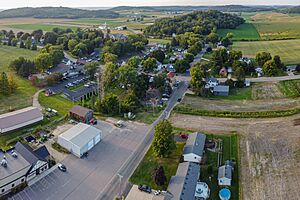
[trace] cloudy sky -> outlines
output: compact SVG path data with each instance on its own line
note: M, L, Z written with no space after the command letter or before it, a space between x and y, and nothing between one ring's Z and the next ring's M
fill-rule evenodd
M107 1L103 0L0 0L2 1L0 5L1 8L7 8L24 7L28 6L32 7L43 6L57 6L80 7L87 7L91 6L104 7L111 7L124 5L133 6L139 6L166 5L222 5L227 4L260 5L300 5L300 0L250 0L252 1L246 0L111 0Z

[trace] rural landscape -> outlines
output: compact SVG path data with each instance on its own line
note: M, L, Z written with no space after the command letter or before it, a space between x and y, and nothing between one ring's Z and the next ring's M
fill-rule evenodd
M282 2L282 5L241 5L233 5L229 0L224 0L224 4L212 6L182 4L178 5L132 6L87 7L47 6L34 7L14 5L0 11L0 199L19 200L61 199L74 200L218 200L273 200L300 200L300 131L300 4Z

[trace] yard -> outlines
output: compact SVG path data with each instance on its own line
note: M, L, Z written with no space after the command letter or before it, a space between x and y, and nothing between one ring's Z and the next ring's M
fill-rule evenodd
M235 50L239 50L242 51L243 55L249 57L254 58L257 52L264 51L269 52L273 55L271 56L278 55L279 55L284 63L287 64L296 64L300 63L300 39L296 39L292 40L282 40L266 41L262 41L240 42L234 42L233 46L231 47Z
M239 183L240 179L239 174L240 161L239 154L239 137L236 133L231 135L227 134L226 135L220 134L214 135L212 134L207 135L207 139L217 140L220 146L222 144L223 149L221 155L222 159L221 160L221 165L223 165L226 160L230 160L234 162L234 170L232 184L229 188L232 194L232 198L231 199L235 200L239 200ZM206 150L205 153L205 164L201 165L200 180L207 183L211 191L209 199L214 200L219 199L218 195L219 191L222 187L218 186L218 179L217 181L218 173L218 153Z
M176 142L176 148L168 158L158 158L155 156L153 151L151 147L133 174L130 179L130 182L137 185L142 184L149 185L152 189L166 190L168 186L171 176L175 176L179 162L179 160L182 154L184 145L186 143L180 143ZM154 169L160 165L163 166L165 174L167 178L167 182L162 186L159 186L154 183L152 179L151 175Z
M36 87L32 86L30 82L29 81L18 76L14 76L17 83L18 87L15 93L9 96L5 96L5 97L0 95L0 114L3 113L7 112L10 110L14 110L23 108L32 105L32 97L37 90L38 90ZM21 56L22 56L28 59L32 59L36 56L38 52L29 50L22 49L15 47L4 46L0 45L0 72L15 73L10 69L9 68L9 63L13 60Z

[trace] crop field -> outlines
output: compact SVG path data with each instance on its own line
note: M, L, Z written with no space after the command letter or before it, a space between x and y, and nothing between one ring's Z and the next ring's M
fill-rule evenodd
M27 80L17 76L15 76L15 79L17 83L18 87L15 93L7 97L1 96L0 94L0 113L4 113L10 110L13 110L23 108L28 106L32 104L32 98L33 94L37 91L37 87L31 86L31 83ZM34 58L37 54L38 53L37 51L33 51L22 49L15 47L4 46L0 46L0 72L14 73L8 66L11 61L21 56L30 59Z
M74 30L81 26L77 26L73 25L55 24L14 24L6 26L9 28L24 30L33 30L42 29L44 31L52 31L53 28L60 28L65 29L69 28Z
M262 41L240 42L234 42L233 46L232 47L233 49L242 51L244 56L253 57L251 58L255 57L256 53L260 51L264 51L269 52L274 56L275 55L279 55L284 63L287 64L296 64L300 63L300 39L297 39L293 40L282 40L266 41Z
M233 33L233 39L234 41L245 40L260 40L260 36L257 30L253 24L249 23L246 23L241 25L235 29L222 29L218 30L218 34L222 37L225 37L227 33Z
M251 17L249 21L255 26L261 37L264 40L283 39L300 38L300 15L291 15L279 13L259 13Z

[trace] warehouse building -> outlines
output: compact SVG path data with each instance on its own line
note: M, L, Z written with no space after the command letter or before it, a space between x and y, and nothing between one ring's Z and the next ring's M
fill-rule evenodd
M23 109L7 113L0 115L0 133L4 133L18 129L35 123L43 120L43 115L39 109L35 107L28 107Z
M101 131L93 126L82 123L80 123L58 136L58 142L61 146L65 148L78 157L81 157L98 143L100 142L101 138Z
M69 112L70 113L70 117L75 120L80 122L87 123L93 118L93 111L84 107L78 105L74 105L76 106L73 106Z

